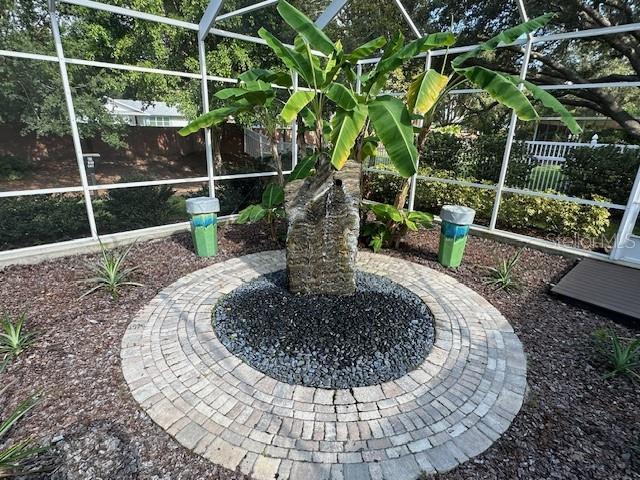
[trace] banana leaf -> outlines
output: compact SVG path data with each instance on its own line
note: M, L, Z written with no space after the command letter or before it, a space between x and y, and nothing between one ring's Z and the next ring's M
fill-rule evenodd
M286 123L291 123L296 118L298 114L315 96L315 92L311 91L295 91L290 97L285 104L280 114L282 121Z
M461 69L458 69L458 73L465 76L467 79L478 87L489 93L491 97L500 103L514 110L519 119L527 121L534 120L539 118L537 113L527 97L511 80L509 76L478 66L474 66Z
M284 0L280 0L278 4L277 9L283 19L300 35L308 42L311 47L329 56L334 50L334 44L321 29L318 28L308 17Z
M267 209L270 209L280 205L284 202L284 193L283 188L279 185L274 183L270 183L265 189L262 196L262 206Z
M315 167L318 156L317 154L312 154L307 156L297 163L295 167L290 174L288 178L288 182L295 180L303 179L311 175L312 171Z
M381 96L368 104L369 117L377 135L384 145L391 161L402 176L408 177L416 173L417 169L418 152L414 144L414 138L410 115L405 105L398 99L391 96Z
M552 95L531 82L523 81L517 76L510 76L509 78L515 85L523 84L526 90L531 93L534 99L538 100L546 107L560 115L561 120L569 129L575 135L582 133L582 129L578 124L571 113L567 110L565 106Z
M552 13L548 13L540 16L511 28L504 31L493 37L480 45L475 49L456 57L451 63L454 68L461 66L464 61L477 56L482 52L491 51L496 49L501 45L508 45L514 43L515 41L532 33L544 26L556 16Z
M353 63L357 61L370 56L377 51L386 45L387 41L385 37L380 36L358 47L350 53L345 55L346 60Z
M341 83L333 82L329 87L326 92L326 96L339 106L342 110L352 110L358 105L358 101L355 97L353 92Z
M244 106L232 105L233 106L223 107L209 112L200 116L178 131L181 136L186 136L202 129L221 124L230 116L235 114L248 108L248 106Z
M432 109L441 94L448 84L449 76L442 75L433 69L429 69L417 77L411 84L407 92L407 103L410 111L416 114L422 115Z
M310 85L314 85L314 68L307 57L294 49L288 48L279 40L263 27L258 30L258 35L265 40L267 44L287 67L295 71Z
M359 105L352 110L338 110L331 121L331 140L333 144L333 149L331 157L331 163L338 171L342 168L348 159L367 118L367 107L364 105Z

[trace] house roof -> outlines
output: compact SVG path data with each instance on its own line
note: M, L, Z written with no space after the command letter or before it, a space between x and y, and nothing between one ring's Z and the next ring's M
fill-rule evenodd
M185 118L177 107L168 105L166 102L157 101L149 102L145 102L137 100L123 99L117 99L107 98L106 107L111 114L118 115L158 116Z

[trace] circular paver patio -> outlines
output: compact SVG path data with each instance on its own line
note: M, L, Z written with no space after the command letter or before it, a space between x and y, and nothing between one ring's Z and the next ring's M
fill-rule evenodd
M386 276L419 295L435 316L436 342L423 364L405 376L376 386L331 390L285 384L256 371L229 352L217 339L211 324L211 312L219 298L250 279L284 268L284 252L272 251L232 259L189 274L160 292L132 321L122 341L122 369L133 396L148 415L182 445L225 467L252 475L255 479L330 480L366 480L371 479L414 480L422 473L444 472L484 451L506 430L521 407L526 386L526 362L522 346L506 319L481 296L443 273L403 260L360 251L357 264L361 270Z

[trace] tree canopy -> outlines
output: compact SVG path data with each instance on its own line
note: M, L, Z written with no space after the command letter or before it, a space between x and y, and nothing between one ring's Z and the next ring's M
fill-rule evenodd
M70 5L61 4L63 46L68 57L194 72L198 72L196 32ZM115 146L122 142L122 129L104 109L105 97L167 102L178 105L191 119L201 111L199 81L151 74L69 65L69 75L83 138L98 136ZM533 82L554 84L617 81L636 81L640 79L640 32L630 33L535 45L529 77ZM0 122L17 124L26 133L62 135L69 131L57 63L0 57ZM452 26L461 44L483 41L504 28L520 21L515 2L500 0L460 0L455 2L440 0L402 0L417 26L426 34L446 30ZM558 15L547 31L568 31L640 21L640 7L636 0L572 0L551 3L541 0L527 0L526 5L531 17L551 9ZM394 3L386 0L351 0L327 30L332 38L341 38L346 49L381 35L390 37L400 30L408 39L414 36ZM54 53L46 0L0 0L0 49L50 54ZM640 123L637 118L639 100L638 89L599 89L558 91L562 102L578 112L595 112L615 120L635 141L640 140ZM210 74L233 78L250 67L270 68L278 64L274 54L266 46L209 35L207 39L207 66ZM262 25L288 42L293 39L294 31L283 23L273 6L248 14L220 21L220 28L254 36ZM111 4L129 6L142 11L197 22L206 8L207 0L136 0L133 5L123 0L110 0ZM519 52L502 49L491 61L502 69L507 66L517 73ZM296 1L294 5L314 19L326 6L327 0ZM391 76L395 88L405 88L411 81L416 65ZM245 0L226 0L224 12L248 5ZM212 84L210 90L215 91L223 86Z

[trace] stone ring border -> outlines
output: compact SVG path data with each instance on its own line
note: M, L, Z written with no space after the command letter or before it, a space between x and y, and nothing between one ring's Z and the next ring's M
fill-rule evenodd
M218 340L211 324L212 309L222 296L258 276L285 268L283 251L267 251L227 260L186 275L162 291L136 315L123 337L121 355L123 374L135 400L148 415L183 446L216 463L263 480L414 480L422 473L446 472L486 450L509 426L522 405L526 387L526 360L521 344L508 322L489 302L448 275L408 261L367 252L358 252L359 269L388 277L418 295L434 314L436 338L432 349L420 367L395 380L378 385L348 389L323 389L282 383L250 367L228 351Z

